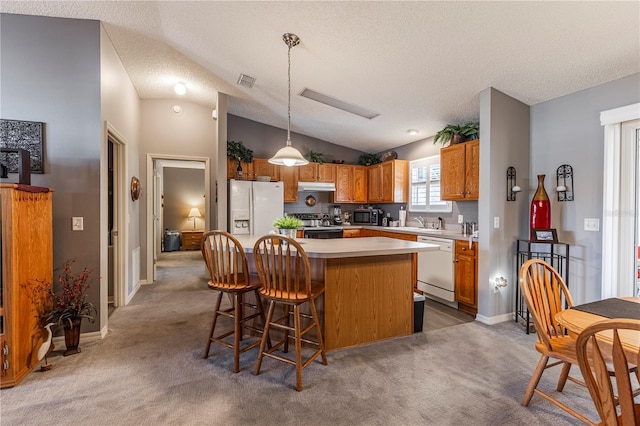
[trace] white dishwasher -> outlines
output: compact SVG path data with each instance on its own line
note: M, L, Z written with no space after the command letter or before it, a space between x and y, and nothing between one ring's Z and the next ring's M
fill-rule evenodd
M417 287L428 296L435 296L435 300L450 302L449 305L456 306L455 299L454 256L454 240L424 236L418 236L418 242L421 242L438 245L440 249L436 251L418 252L418 269L417 274L418 278Z

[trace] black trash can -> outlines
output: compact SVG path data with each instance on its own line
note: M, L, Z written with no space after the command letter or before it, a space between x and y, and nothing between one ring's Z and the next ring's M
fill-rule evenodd
M418 332L422 332L423 328L424 312L425 300L425 296L414 292L414 333Z
M178 251L180 248L180 231L173 231L165 230L163 241L163 252Z

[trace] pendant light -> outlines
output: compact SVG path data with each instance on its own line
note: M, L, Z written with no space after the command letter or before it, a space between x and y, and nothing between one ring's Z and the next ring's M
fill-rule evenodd
M299 44L300 40L299 37L291 33L287 33L283 35L283 39L288 48L288 122L286 146L280 149L268 162L272 164L288 166L299 166L308 164L308 160L305 159L298 150L291 146L290 130L291 112L291 48Z

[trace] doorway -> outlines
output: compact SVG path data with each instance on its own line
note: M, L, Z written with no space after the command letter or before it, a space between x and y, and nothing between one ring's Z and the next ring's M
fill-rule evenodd
M107 292L105 303L101 301L101 308L107 312L107 316L111 315L116 308L125 304L125 279L128 266L126 245L128 241L126 223L126 198L127 194L126 187L126 150L127 142L110 124L106 122L107 150L107 225L105 230L107 245L107 272L106 276Z
M161 252L163 235L162 208L162 168L166 167L191 169L195 168L204 169L204 211L201 218L205 230L209 228L211 221L211 211L210 160L206 157L198 157L178 156L147 154L147 180L150 184L150 189L147 193L147 244L146 263L147 285L157 280L157 268L158 256Z

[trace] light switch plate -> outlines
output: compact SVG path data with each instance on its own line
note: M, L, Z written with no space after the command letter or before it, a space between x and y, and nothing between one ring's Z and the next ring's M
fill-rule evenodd
M82 231L83 229L83 217L72 217L72 230L75 231Z
M494 217L494 228L500 228L500 218L501 217L498 216Z
M463 224L464 218L463 220L463 215L458 215L458 224Z
M584 230L587 231L595 231L595 232L599 231L599 219L597 218L585 218L584 221Z

